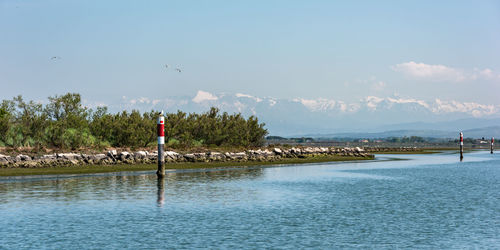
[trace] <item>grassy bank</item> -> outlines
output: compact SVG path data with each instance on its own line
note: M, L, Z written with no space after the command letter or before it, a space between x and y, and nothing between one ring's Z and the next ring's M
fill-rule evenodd
M78 174L105 173L127 171L142 171L157 170L157 164L133 164L129 165L123 164L119 165L93 165L75 166L46 168L6 168L0 169L0 176L15 176L38 175ZM214 168L237 167L262 166L267 165L292 164L314 163L323 162L345 161L366 160L374 159L369 157L354 157L331 155L325 156L318 156L303 158L286 158L274 161L265 161L261 162L257 161L239 162L206 162L192 163L188 162L180 163L166 163L166 169L207 169Z

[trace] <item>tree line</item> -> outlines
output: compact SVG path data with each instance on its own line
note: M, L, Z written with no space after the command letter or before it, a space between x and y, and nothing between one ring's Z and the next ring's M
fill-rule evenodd
M74 149L94 147L99 148L110 147L146 147L156 145L156 120L159 112L153 111L141 113L137 110L125 111L113 114L108 112L107 107L98 107L94 110L82 105L80 93L68 93L64 95L49 97L47 105L32 101L27 102L20 96L15 97L11 100L2 100L0 107L0 146L14 147L24 147ZM265 123L259 123L258 118L251 115L247 120L240 113L234 114L222 113L216 108L212 107L209 111L199 114L179 111L165 114L165 143L172 148L200 146L210 147L219 146L253 147L263 145L267 131L264 127Z

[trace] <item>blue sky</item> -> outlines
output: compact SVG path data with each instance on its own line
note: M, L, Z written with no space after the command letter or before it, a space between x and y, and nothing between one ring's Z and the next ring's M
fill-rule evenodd
M441 101L493 106L496 114L500 107L500 1L206 1L18 1L0 0L0 99L9 99L20 93L28 99L45 100L49 96L71 92L81 93L88 103L110 104L136 98L160 99L175 96L195 97L200 90L217 95L223 93L241 93L259 97L295 100L341 100L345 102L357 102L371 96L402 100ZM183 72L174 71L178 66ZM53 55L61 58L52 60Z

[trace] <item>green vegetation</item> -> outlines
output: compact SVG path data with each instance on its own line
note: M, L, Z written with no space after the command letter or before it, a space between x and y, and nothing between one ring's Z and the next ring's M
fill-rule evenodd
M12 176L35 175L77 174L104 173L110 172L129 171L148 171L157 169L157 164L133 164L131 165L121 164L119 165L101 165L79 166L40 168L4 168L0 169L0 176ZM341 161L364 160L374 159L372 157L358 157L350 156L328 155L323 155L321 156L312 156L304 158L283 158L275 161L271 161L225 162L218 162L196 163L185 162L181 163L168 163L165 165L166 169L199 169L222 168L243 167L260 166L271 165L292 164L315 163Z
M64 95L49 97L49 102L45 105L33 101L25 102L21 95L9 100L3 100L0 106L0 145L13 148L23 147L68 149L116 147L144 147L156 145L156 124L157 112L153 111L142 113L136 110L130 112L124 111L114 114L108 113L107 107L98 107L95 111L82 105L80 95L75 93L68 93ZM263 145L267 131L254 115L246 119L240 114L229 114L225 112L221 114L217 108L211 108L208 112L200 114L192 113L188 114L180 111L166 114L165 134L167 146L174 148L183 148L195 146L202 146L211 147L215 146L230 147L254 147Z

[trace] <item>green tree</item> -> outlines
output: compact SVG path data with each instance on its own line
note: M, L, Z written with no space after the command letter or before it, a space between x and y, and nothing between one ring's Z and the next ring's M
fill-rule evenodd
M14 110L15 110L13 101L7 100L3 100L0 106L0 141L2 141L5 145L9 145L8 143L9 137L11 133L11 128L13 127L14 123Z
M45 108L45 112L50 120L49 126L47 132L48 141L55 147L72 148L74 149L83 146L90 146L94 141L91 135L88 127L90 111L81 105L81 95L74 93L67 93L66 95L60 96L49 97L49 103Z

